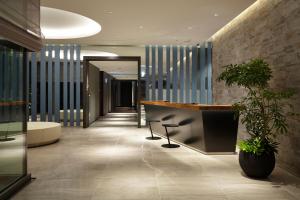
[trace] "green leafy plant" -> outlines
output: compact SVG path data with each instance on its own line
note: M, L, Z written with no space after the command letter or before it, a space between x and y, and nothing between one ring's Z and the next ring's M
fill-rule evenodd
M272 77L272 71L267 63L261 59L254 59L246 63L225 66L223 71L218 78L218 81L225 81L226 86L231 86L236 85L245 88L247 92L246 96L242 97L240 101L232 105L237 115L241 117L241 122L245 125L246 129L250 136L250 138L239 143L240 150L257 155L259 155L270 151L277 152L278 143L276 141L278 135L287 133L287 129L288 127L286 117L287 115L292 114L292 105L286 101L293 96L295 92L291 88L284 91L277 91L270 88L268 83Z

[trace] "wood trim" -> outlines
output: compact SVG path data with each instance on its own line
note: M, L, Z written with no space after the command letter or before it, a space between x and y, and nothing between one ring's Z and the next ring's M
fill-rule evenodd
M197 104L179 103L168 102L164 101L141 101L140 103L144 105L154 105L158 106L171 107L181 109L199 110L232 110L232 106L230 105L215 105Z
M24 105L27 103L24 101L15 101L13 102L0 102L0 106L19 106Z
M88 79L89 81L88 72L89 62L92 61L136 61L138 66L138 80L137 82L138 86L137 91L138 89L138 96L137 94L138 100L137 99L138 118L138 128L142 127L141 126L141 108L140 104L141 94L141 78L140 80L141 72L141 68L140 70L141 62L141 57L139 56L118 56L114 57L106 56L84 56L83 59L83 128L88 128L89 126L89 88Z
M39 51L42 47L42 39L29 33L21 28L17 26L12 23L1 17L0 18L0 29L1 31L0 36L8 40L21 46L26 48L31 51Z

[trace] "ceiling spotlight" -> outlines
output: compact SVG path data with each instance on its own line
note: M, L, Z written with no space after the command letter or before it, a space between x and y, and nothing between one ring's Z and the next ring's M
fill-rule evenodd
M192 30L193 28L194 27L190 26L189 25L188 30Z
M144 28L141 24L139 27L139 29L143 29Z
M214 16L217 17L220 15L217 13L215 13Z

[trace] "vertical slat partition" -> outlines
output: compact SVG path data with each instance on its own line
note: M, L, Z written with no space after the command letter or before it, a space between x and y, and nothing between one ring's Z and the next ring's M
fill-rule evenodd
M170 101L170 92L171 86L170 88L171 83L170 78L171 78L170 65L170 46L167 46L166 49L166 100L169 101Z
M152 89L152 100L155 101L156 99L156 46L152 46L152 54L151 52L152 60L152 79L151 83Z
M69 81L70 87L69 93L70 95L70 126L74 126L74 45L71 45L70 48L70 79Z
M46 59L45 55L46 49L44 46L41 50L40 55L40 115L41 121L46 121Z
M149 59L150 55L149 46L146 46L145 49L145 86L146 100L150 100L149 95L149 83L150 85L149 76Z
M172 65L173 63L172 68L172 84L173 88L172 93L172 102L177 102L178 98L177 100L178 94L178 73L177 69L178 63L177 64L178 58L177 54L178 50L177 52L177 46L173 46L172 49Z
M48 121L50 121L50 123L53 119L52 114L53 114L52 99L52 86L53 82L52 71L52 61L53 63L52 56L52 50L53 50L52 46L49 45L48 48L48 79L47 83L48 85L48 103L47 101L48 107Z
M199 73L200 79L200 103L204 104L207 103L206 86L205 88L206 83L207 73L206 64L205 66L206 60L205 62L206 57L205 52L206 54L206 48L204 43L203 43L200 48L200 75Z
M32 121L36 121L37 119L37 67L36 58L36 54L34 51L31 55L31 119Z
M158 100L163 100L163 50L162 46L159 46L158 49Z
M78 45L76 45L76 70L75 68L76 72L75 72L76 74L76 126L80 126L80 46Z

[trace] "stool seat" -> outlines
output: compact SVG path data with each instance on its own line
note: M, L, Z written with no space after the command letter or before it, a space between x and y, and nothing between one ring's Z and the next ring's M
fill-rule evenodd
M169 127L178 127L180 125L176 124L162 124L162 126Z
M146 119L147 122L160 122L160 120L154 119Z

